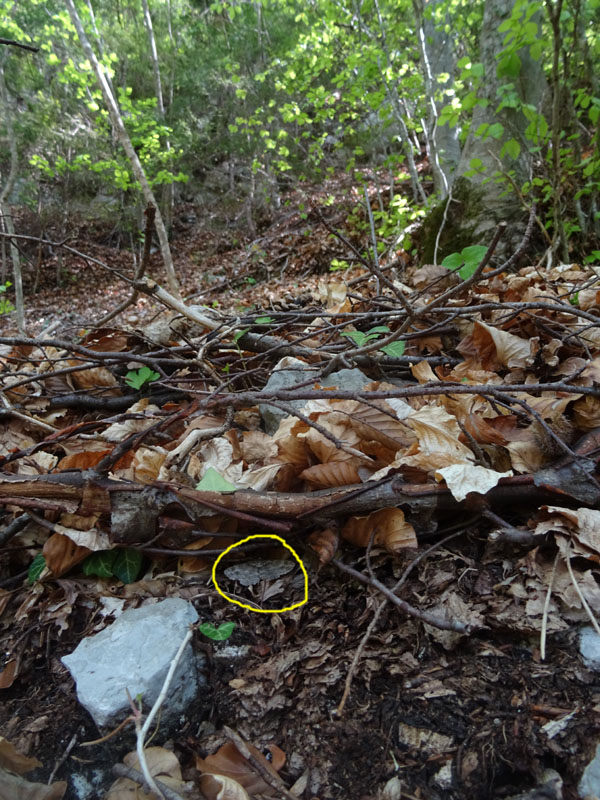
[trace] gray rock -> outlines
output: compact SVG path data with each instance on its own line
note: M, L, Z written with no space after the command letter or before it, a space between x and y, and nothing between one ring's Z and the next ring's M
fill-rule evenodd
M100 727L111 726L121 721L130 711L126 688L134 699L142 694L144 711L149 711L159 694L172 661L191 624L199 619L192 604L180 598L169 598L160 602L125 611L116 621L96 635L83 639L72 654L61 658L76 682L78 699ZM189 643L180 661L162 712L162 721L175 720L195 697L204 681L200 671L202 665Z
M579 796L583 798L600 798L600 745L598 743L594 757L586 767L578 787Z
M290 389L299 384L304 383L312 377L317 381L319 373L319 369L300 360L292 357L285 357L278 362L265 387L265 391L275 392ZM349 391L358 391L371 381L358 369L341 369L318 381L322 386L333 387ZM267 404L260 404L259 409L267 433L271 435L275 433L281 420L287 416L287 412ZM306 400L298 400L287 403L297 410L301 410L305 404Z
M600 637L592 626L584 626L579 633L579 650L585 664L588 668L596 671L600 671Z

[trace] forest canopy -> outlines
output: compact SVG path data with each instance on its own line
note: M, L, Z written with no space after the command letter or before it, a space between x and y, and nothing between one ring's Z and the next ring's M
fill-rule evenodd
M2 0L0 37L40 49L36 54L10 44L0 47L0 81L4 111L0 125L1 203L28 205L64 228L71 214L82 210L112 216L117 208L125 225L139 231L144 194L111 115L90 54L96 58L151 190L158 196L168 230L174 201L210 200L216 195L227 201L248 203L251 226L262 208L278 205L286 188L298 181L318 181L342 169L350 172L357 183L375 179L384 169L393 178L389 199L375 217L380 236L395 235L410 250L412 223L428 218L437 235L442 218L453 217L454 233L420 238L421 256L435 261L469 244L501 219L516 221L519 235L532 202L538 203L540 249L548 251L550 260L593 262L600 258L600 87L600 0L478 0L385 0L239 1L169 0L69 2ZM83 47L82 31L91 50Z

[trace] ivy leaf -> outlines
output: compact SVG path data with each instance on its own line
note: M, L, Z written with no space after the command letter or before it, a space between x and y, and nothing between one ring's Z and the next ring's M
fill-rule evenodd
M121 580L123 583L128 584L134 582L139 575L142 565L143 557L141 552L132 548L124 548L115 551L117 554L113 564L113 575Z
M111 550L105 550L97 551L89 555L82 563L82 569L85 576L95 576L105 578L114 576L113 565L117 555L117 550L113 549Z
M213 491L223 493L236 492L238 488L222 477L213 467L209 467L206 471L203 477L196 486L196 490L207 491Z
M125 378L125 382L134 389L138 390L146 383L156 380L160 377L159 373L155 372L147 366L144 366L137 370L132 370L128 372Z
M211 623L203 623L198 626L201 633L205 635L208 638L214 641L225 641L230 637L235 627L235 622L227 622L221 624L217 627Z
M389 356L394 358L401 357L404 353L406 344L405 341L396 341L384 346L380 348L382 352Z
M41 553L38 553L30 564L27 577L30 584L32 584L39 579L46 566L45 556Z

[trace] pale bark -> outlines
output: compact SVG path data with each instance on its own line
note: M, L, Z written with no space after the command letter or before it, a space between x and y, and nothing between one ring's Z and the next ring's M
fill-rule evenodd
M157 107L159 118L164 124L166 115L160 67L158 56L151 15L149 9L148 0L142 0L144 22L148 36L150 53L155 84L155 91L157 99ZM171 230L173 211L173 183L163 184L163 209L167 230ZM165 136L164 143L166 152L170 152L171 148L169 138Z
M425 129L427 148L434 180L434 187L441 199L447 197L453 181L455 171L460 159L459 127L439 126L438 121L442 107L449 101L444 92L451 86L455 77L456 63L453 40L451 34L436 27L432 15L425 13L426 5L434 9L443 0L413 0L413 5L417 19L417 34L419 43L427 106L427 123ZM438 79L441 74L447 74L448 78L442 83Z
M477 106L474 111L470 134L465 144L457 170L457 178L462 177L471 170L471 161L477 157L482 163L482 171L468 177L469 184L478 189L482 208L481 215L476 231L480 233L494 227L500 219L514 220L522 215L522 208L512 193L501 198L507 184L498 185L491 177L496 172L514 172L514 180L518 187L531 178L533 160L524 132L528 122L519 109L507 108L497 111L500 100L499 87L508 80L497 76L497 56L503 50L504 34L498 31L499 26L510 16L514 4L514 0L486 0L480 42L480 51L484 74L480 97L488 102L487 107ZM521 72L515 83L515 89L522 103L531 105L540 110L547 90L541 63L532 59L528 47L518 53L521 60ZM485 139L475 133L482 123L502 123L505 135L498 139L491 137ZM508 138L515 138L522 148L518 159L514 160L507 155L500 156L503 144ZM521 232L515 230L517 239Z
M8 136L10 153L10 167L6 182L0 194L0 218L2 230L9 234L14 234L15 230L10 210L7 205L7 200L16 180L18 168L18 154L12 116L4 74L4 56L0 61L0 98L4 111L4 120ZM24 307L24 301L22 283L22 277L19 253L15 240L11 238L9 247L12 261L17 325L19 332L25 334Z
M162 256L166 271L169 288L174 295L180 296L179 286L175 272L166 229L160 209L146 175L123 122L122 116L115 97L111 89L104 70L97 59L84 30L81 20L74 4L74 0L65 0L68 9L79 38L83 50L91 64L99 84L109 115L111 122L120 143L130 161L134 176L140 185L145 202L156 209L155 223Z

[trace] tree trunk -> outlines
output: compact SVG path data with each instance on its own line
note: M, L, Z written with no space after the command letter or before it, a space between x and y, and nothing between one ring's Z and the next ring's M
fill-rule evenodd
M105 72L98 61L87 37L73 0L66 0L66 4L85 54L92 66L101 89L111 122L121 145L130 161L134 175L141 187L146 204L153 206L156 210L155 224L163 260L167 274L167 280L171 293L179 298L180 292L170 250L167 232L159 207L139 159L124 125L122 117L115 97L106 78Z
M453 38L449 31L444 31L435 26L434 15L425 11L426 7L433 11L444 0L413 0L413 5L417 19L417 33L421 56L421 63L427 102L427 124L425 132L428 152L434 180L434 189L442 200L447 197L454 178L454 174L460 158L459 128L438 124L441 109L448 101L445 91L452 86L455 76L456 62ZM438 77L443 74L448 76L444 82L440 82Z
M6 202L15 183L18 167L18 152L12 117L12 109L10 108L4 73L4 55L0 62L0 99L4 108L4 120L9 141L10 155L10 168L7 180L0 194L0 215L1 225L5 232L11 234L15 233L12 216ZM15 293L15 303L18 331L22 334L26 334L24 316L24 304L21 269L19 252L15 242L11 238L9 246L12 262Z
M423 254L427 261L433 257L436 238L439 242L442 257L469 245L487 244L497 223L503 220L509 223L508 231L496 252L501 257L512 250L523 234L528 213L510 186L517 190L532 176L533 158L524 132L529 122L518 107L499 108L501 101L501 87L510 82L510 78L498 75L498 56L504 48L504 34L497 29L511 14L514 0L486 0L480 42L480 59L485 70L479 97L485 104L475 106L470 132L460 157L449 200L433 210L424 224ZM541 63L532 59L527 47L518 52L521 63L520 73L512 84L519 103L528 104L540 111L548 92ZM476 135L481 125L502 125L502 134L498 137ZM517 160L502 151L504 143L513 138L521 148ZM510 180L502 177L510 174Z

